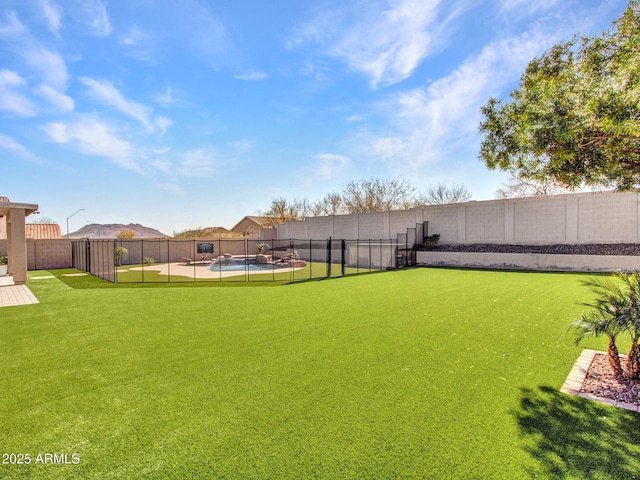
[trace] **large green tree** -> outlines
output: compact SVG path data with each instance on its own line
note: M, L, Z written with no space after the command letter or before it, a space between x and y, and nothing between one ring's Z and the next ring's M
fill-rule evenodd
M626 190L640 186L640 9L638 0L630 0L622 16L614 22L612 30L596 37L577 39L556 45L540 57L531 60L521 78L519 87L511 92L509 101L504 103L492 97L482 109L483 119L479 129L484 135L479 156L490 169L500 169L522 177L537 180L549 178L570 188L586 185L604 185Z

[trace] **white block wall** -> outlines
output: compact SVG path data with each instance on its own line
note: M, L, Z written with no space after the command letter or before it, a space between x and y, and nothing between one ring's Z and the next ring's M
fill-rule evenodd
M604 243L640 243L640 195L634 192L597 192L512 199L471 202L461 204L427 206L411 210L311 218L301 221L285 223L277 226L278 238L315 239L338 238L347 239L395 239L397 235L406 233L407 228L414 228L416 223L429 222L429 234L440 234L440 243L557 244Z

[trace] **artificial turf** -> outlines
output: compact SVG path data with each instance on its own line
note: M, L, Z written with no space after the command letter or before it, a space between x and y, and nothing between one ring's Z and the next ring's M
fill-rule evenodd
M558 392L580 351L567 327L583 308L577 303L588 299L589 292L580 284L581 275L429 269L416 269L268 287L252 284L250 288L191 288L175 284L168 288L115 288L94 277L61 277L28 281L41 304L0 309L0 441L2 453L30 454L30 465L0 464L0 478L496 478L567 478L586 479L633 478L640 470L640 415ZM33 463L39 453L67 454L68 465ZM584 346L602 348L605 342L590 340Z

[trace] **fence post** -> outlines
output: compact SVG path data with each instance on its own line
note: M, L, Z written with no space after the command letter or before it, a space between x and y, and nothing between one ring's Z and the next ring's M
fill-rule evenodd
M330 236L327 242L327 278L331 277L331 272L332 252L332 240Z
M86 244L86 254L87 258L86 265L87 271L88 273L92 273L91 266L91 248L90 241L87 237Z
M345 256L346 250L346 242L343 238L341 241L341 275L345 277L345 268L346 260Z

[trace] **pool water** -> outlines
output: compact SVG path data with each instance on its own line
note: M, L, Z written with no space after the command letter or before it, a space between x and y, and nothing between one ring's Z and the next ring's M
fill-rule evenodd
M219 260L216 260L209 265L209 269L212 271L243 271L247 270L252 271L267 271L274 270L276 267L272 264L257 264L255 258L250 257L242 258L235 257L233 258L227 258Z

